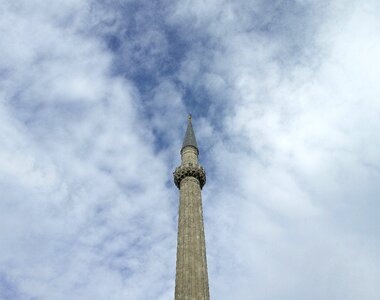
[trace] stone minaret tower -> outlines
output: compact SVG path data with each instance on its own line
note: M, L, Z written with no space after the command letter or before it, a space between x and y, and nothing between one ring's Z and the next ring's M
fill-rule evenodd
M206 181L206 177L204 169L198 162L198 158L199 152L193 129L190 115L188 121L188 125L181 151L181 165L177 167L174 173L174 181L180 192L178 227L176 274L175 293L175 300L209 300L209 292L204 229L202 207L201 191Z

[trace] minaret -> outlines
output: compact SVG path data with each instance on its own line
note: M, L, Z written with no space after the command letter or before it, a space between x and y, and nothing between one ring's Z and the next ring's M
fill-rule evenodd
M202 207L201 191L206 181L206 175L204 169L198 162L198 158L199 152L192 125L191 114L188 120L188 124L184 140L181 151L181 165L177 167L174 173L174 181L180 192L180 196L178 226L177 251L175 294L175 300L209 300L209 292L204 229Z

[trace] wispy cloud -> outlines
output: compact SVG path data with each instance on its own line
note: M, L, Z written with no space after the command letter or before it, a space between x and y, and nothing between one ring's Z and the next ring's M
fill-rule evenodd
M175 193L164 185L171 175L160 158L153 153L151 126L148 121L139 117L139 96L136 87L124 77L112 75L112 54L107 49L102 39L97 39L86 26L91 20L91 9L88 3L73 3L67 6L50 7L44 3L36 3L37 7L24 3L17 5L9 4L2 18L1 26L8 34L2 36L2 73L1 136L3 141L1 152L1 170L2 212L0 264L4 280L1 294L26 299L33 297L61 299L72 298L82 299L87 298L97 299L126 297L131 299L160 298L168 289L161 280L171 285L174 270L167 272L175 254L174 210L169 204Z

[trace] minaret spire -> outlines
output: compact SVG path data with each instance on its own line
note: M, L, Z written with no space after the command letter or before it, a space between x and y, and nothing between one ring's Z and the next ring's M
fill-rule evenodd
M188 119L188 124L184 139L181 151L187 146L189 146L193 147L199 152L195 136L194 131L192 125L192 116L193 115L189 114Z
M175 295L175 300L210 300L209 292L204 229L202 206L201 191L206 181L206 175L203 167L199 164L198 159L199 152L193 129L190 115L188 120L188 124L181 152L181 165L177 167L174 173L174 181L180 192L179 214L178 221L177 255L176 268Z

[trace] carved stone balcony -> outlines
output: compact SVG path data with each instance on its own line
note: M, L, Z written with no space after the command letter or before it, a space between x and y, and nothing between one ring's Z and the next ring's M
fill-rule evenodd
M193 177L199 180L201 190L206 182L206 174L202 166L189 164L189 165L177 167L173 173L174 177L174 182L179 189L180 187L181 180L187 177Z

